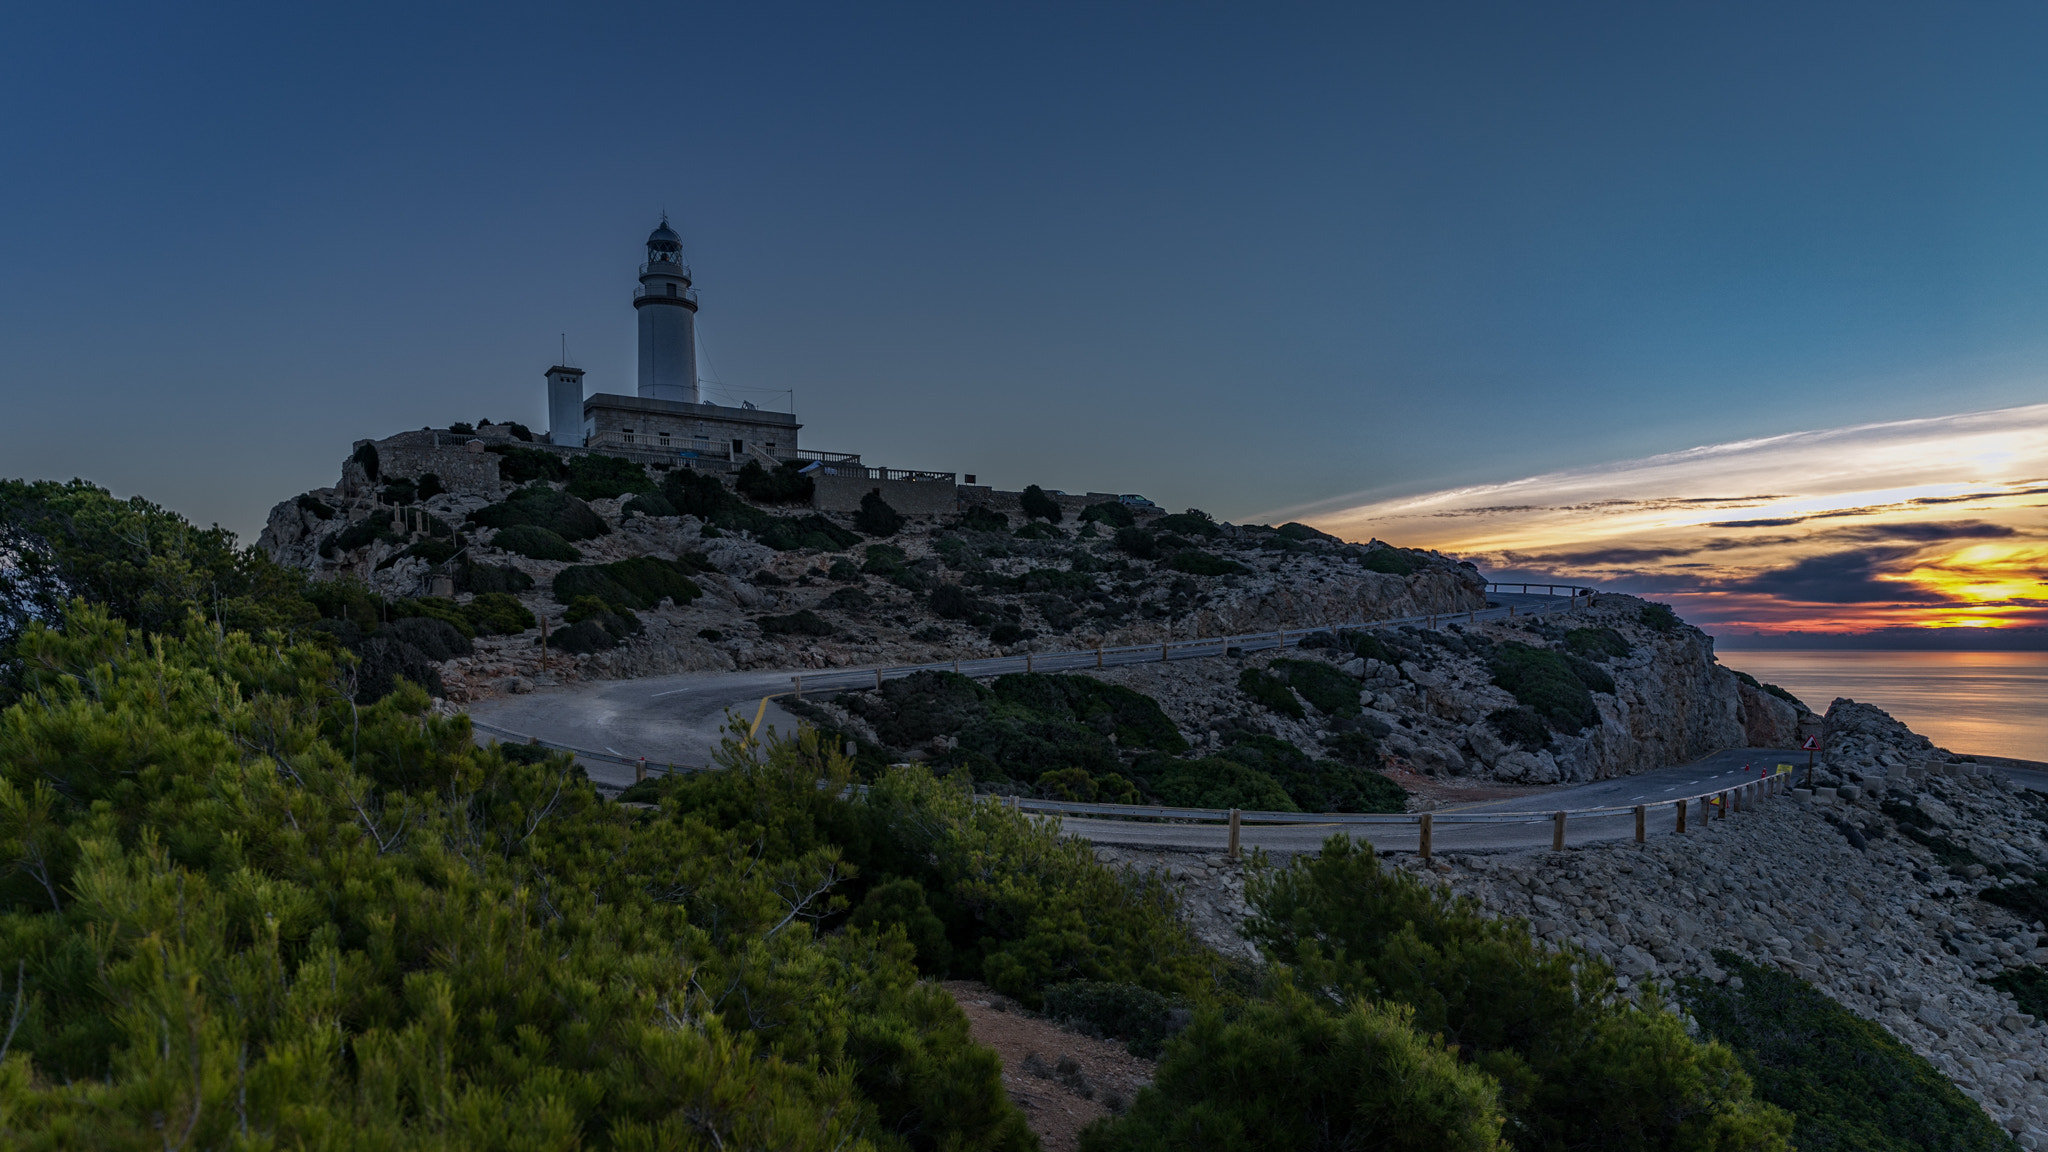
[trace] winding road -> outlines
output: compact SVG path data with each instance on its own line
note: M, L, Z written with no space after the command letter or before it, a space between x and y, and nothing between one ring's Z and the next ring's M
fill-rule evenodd
M751 725L758 711L765 724L791 732L797 719L769 698L795 689L822 692L859 687L910 673L914 668L696 673L575 684L473 703L468 709L481 737L523 742L530 739L575 752L593 782L616 789L634 782L643 756L650 770L705 766L730 716ZM1805 765L1804 752L1740 747L1636 775L1567 786L1501 801L1446 807L1438 812L1532 812L1528 820L1472 824L1438 822L1433 831L1434 851L1525 849L1550 846L1554 829L1547 813L1559 810L1647 805L1739 785L1778 764ZM1022 670L1055 671L1155 661L1214 658L1229 651L1293 645L1305 631L1060 654L986 658L956 665L964 673L980 677ZM1229 831L1221 824L1173 823L1054 816L1067 831L1104 845L1221 851ZM1419 833L1415 825L1247 824L1241 828L1241 845L1283 854L1314 850L1332 833L1342 830L1386 850L1416 850ZM1436 619L1463 621L1571 610L1569 597L1489 593L1500 608ZM1567 844L1625 838L1635 834L1632 812L1568 819ZM2048 793L2048 772L2002 766L2016 783ZM1651 809L1647 834L1672 835L1675 813L1665 806ZM1410 621L1382 621L1373 626L1391 626Z

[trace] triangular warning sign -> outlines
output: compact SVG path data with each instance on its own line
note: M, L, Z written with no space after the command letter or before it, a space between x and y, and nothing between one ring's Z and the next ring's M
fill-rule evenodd
M1814 751L1818 750L1820 746L1817 737L1809 736L1802 746L1802 750Z

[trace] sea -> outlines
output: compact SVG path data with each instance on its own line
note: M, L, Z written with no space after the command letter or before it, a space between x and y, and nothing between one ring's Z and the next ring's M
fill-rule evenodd
M1785 688L1821 714L1837 696L1875 705L1951 752L2048 761L2048 652L1939 652L1871 650L1737 650L1718 651L1721 664Z

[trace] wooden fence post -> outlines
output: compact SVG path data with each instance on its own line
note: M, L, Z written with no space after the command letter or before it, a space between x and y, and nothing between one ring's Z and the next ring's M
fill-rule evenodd
M1027 673L1033 672L1033 654L1027 650L1026 657L1026 669Z
M645 757L643 756L636 762L636 782L644 782L647 777L647 766Z
M1162 642L1161 651L1161 658L1162 662L1166 662L1168 659L1168 642Z
M802 701L802 694L801 675L793 676L794 687L793 696L795 700Z
M1682 834L1686 832L1687 812L1689 800L1680 800L1675 803L1676 815L1675 834Z
M1565 845L1567 814L1560 810L1554 815L1553 851L1563 852Z
M1104 659L1103 644L1099 642L1097 650L1097 669L1104 668Z
M1433 816L1429 813L1422 813L1419 818L1419 854L1422 859L1427 860L1431 858L1433 846Z
M879 691L883 685L883 679L882 670L878 668L874 670L876 687Z
M1240 859L1240 809L1232 808L1229 812L1228 847L1228 858L1234 861Z
M1723 793L1719 794L1719 818L1725 820L1728 816L1729 812L1728 793L1724 791Z
M1639 805L1634 808L1635 824L1635 839L1637 843L1644 843L1646 839L1646 806Z

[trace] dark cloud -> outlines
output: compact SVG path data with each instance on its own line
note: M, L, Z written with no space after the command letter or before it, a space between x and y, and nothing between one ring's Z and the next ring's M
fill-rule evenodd
M1812 535L1815 540L1904 541L1937 542L1955 539L2007 538L2020 535L2015 528L1979 520L1963 520L1870 525L1826 530Z
M1807 558L1787 567L1766 571L1753 577L1718 585L1726 590L1755 592L1797 602L1835 604L1906 603L1945 603L1946 597L1908 584L1877 580L1876 576L1889 570L1889 566L1917 551L1906 546L1834 552Z
M1781 518L1714 522L1708 527L1728 528L1775 527L1793 525L1803 522L1804 517L1793 517L1789 518Z

